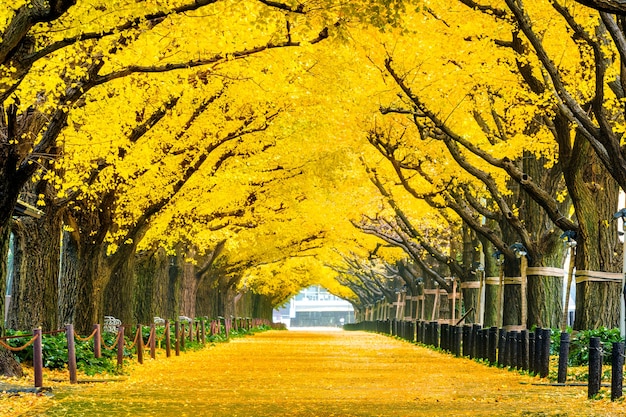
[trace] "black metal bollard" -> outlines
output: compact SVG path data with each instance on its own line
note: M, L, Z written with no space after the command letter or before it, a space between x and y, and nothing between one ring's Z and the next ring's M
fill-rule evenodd
M611 392L611 400L614 401L621 397L622 397L623 385L623 378L624 356L624 342L614 342L612 346L612 369Z
M521 369L528 371L529 367L529 331L525 329L520 332L521 343L520 348Z
M534 333L535 335L534 339L535 341L533 356L534 354L534 368L533 370L536 375L540 375L542 364L543 340L543 329L539 328L536 328Z
M602 361L602 355L600 341L600 337L590 337L589 353L588 384L588 398L592 398L599 392L601 385Z
M498 366L505 366L506 358L506 345L507 333L506 329L502 328L499 329L498 338Z
M551 329L542 329L542 345L541 362L540 377L543 378L547 377L549 373L550 359L551 337Z
M567 332L562 332L560 337L559 360L557 382L563 384L567 381L568 361L570 342L570 334Z
M534 332L529 332L528 337L529 342L528 345L529 362L528 367L529 372L534 373L535 373L535 353L534 355L535 349L535 336Z
M449 338L448 340L449 332L449 324L447 323L443 323L440 325L441 333L441 340L440 345L441 349L445 351L449 351L449 342L448 344Z
M488 354L487 354L489 362L493 365L497 362L497 351L498 331L497 327L489 327L488 340Z
M479 331L482 325L478 324L474 324L472 325L471 348L470 359L477 357L479 348L478 338L479 336Z
M461 350L463 334L463 327L459 326L454 326L454 352L456 357L460 357L462 352Z
M517 331L511 331L507 333L506 348L505 347L506 352L505 357L505 366L510 367L514 367L516 363L517 357L517 352L516 335Z
M434 321L432 322L431 323L431 344L437 349L440 345L439 341L440 335L440 327L438 322Z
M463 356L470 356L471 350L471 326L469 325L463 325L462 334L462 338L463 338L462 342Z

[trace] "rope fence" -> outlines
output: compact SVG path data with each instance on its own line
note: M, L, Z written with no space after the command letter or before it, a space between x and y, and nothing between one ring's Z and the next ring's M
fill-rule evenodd
M366 321L344 325L344 330L361 330L375 332L401 338L413 343L419 343L436 348L454 355L476 359L490 365L526 371L545 379L550 374L550 354L552 346L552 329L536 328L532 331L522 329L489 327L485 328L478 324L456 325L434 321L409 321L392 319L388 320ZM599 337L591 337L589 341L588 382L588 398L594 398L600 391L603 374L602 370L603 358L609 355L607 348L602 345ZM625 354L624 342L612 342L611 351L611 400L614 401L622 397ZM570 344L570 334L562 331L559 341L557 385L566 385Z
M263 326L274 327L273 323L266 319L250 318L228 318L220 317L209 321L205 318L192 319L182 316L174 322L174 329L172 333L170 321L155 317L155 322L148 325L138 324L134 333L132 343L124 337L125 331L131 327L110 316L105 316L105 325L95 324L92 333L87 336L81 336L74 329L73 324L67 324L65 328L44 333L40 328L34 329L32 334L24 334L0 337L0 347L13 352L20 352L32 347L33 351L34 384L35 388L43 388L43 336L65 333L67 341L68 363L69 378L71 383L77 383L77 369L75 341L84 342L92 341L94 358L101 358L101 347L108 351L117 351L117 366L122 368L125 358L134 352L137 356L138 363L143 364L144 347L149 347L151 359L156 359L157 342L160 350L161 344L165 340L165 355L169 358L171 354L172 335L174 340L176 356L185 350L185 341L198 343L203 346L207 343L207 321L209 322L211 339L221 335L228 339L233 329L237 331L242 330L249 331ZM109 346L102 336L102 328L109 334L115 334L114 343ZM8 341L29 338L22 346L12 346ZM149 327L149 332L145 343L143 333L144 327Z

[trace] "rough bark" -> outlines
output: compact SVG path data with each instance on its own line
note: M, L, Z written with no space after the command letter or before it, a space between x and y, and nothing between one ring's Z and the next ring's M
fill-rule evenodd
M564 164L564 176L572 199L579 224L579 231L577 237L576 271L621 272L621 246L618 239L616 224L611 221L617 208L619 186L600 162L587 140L577 134L572 146L566 139L560 140L560 154ZM581 282L576 284L576 312L574 329L593 329L602 326L610 328L618 326L619 316L620 284L616 283L600 282Z
M135 307L135 316L139 322L147 324L152 322L156 316L163 318L170 318L174 317L174 312L167 309L167 302L170 290L169 285L169 259L164 249L146 251L138 254L135 263L135 272L137 279L136 299L134 303Z

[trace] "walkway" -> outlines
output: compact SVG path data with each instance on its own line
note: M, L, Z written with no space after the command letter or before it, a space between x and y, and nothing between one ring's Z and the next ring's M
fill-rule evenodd
M469 360L444 355L404 342L379 335L357 332L272 331L218 345L202 351L185 353L178 357L153 361L135 367L128 381L74 386L64 389L55 396L53 408L28 415L33 416L147 416L151 415L170 416L419 416L611 416L626 415L626 404L613 404L606 401L586 401L586 387L553 387L536 385L539 380L498 369L489 368Z

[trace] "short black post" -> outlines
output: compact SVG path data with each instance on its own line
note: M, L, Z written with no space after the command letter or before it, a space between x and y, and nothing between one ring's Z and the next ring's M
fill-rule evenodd
M591 337L590 340L589 350L588 381L588 398L593 398L599 392L601 385L602 361L602 355L600 341L600 337Z
M523 355L522 338L521 331L515 333L516 354L516 359L514 364L517 370L518 369L523 369Z
M562 332L560 336L559 358L557 382L563 384L567 381L568 362L569 356L570 338L570 334L567 332Z
M535 351L535 333L533 332L529 332L528 337L528 347L529 361L528 368L529 372L534 374L535 372L535 363L534 365L535 357L534 353Z
M463 331L462 329L463 335L462 347L463 351L463 356L470 356L471 350L471 326L469 325L463 325Z
M441 349L445 351L449 351L448 337L449 333L448 331L449 329L449 324L447 323L442 323L441 326L441 341L440 345Z
M439 323L435 321L431 323L431 344L436 348L438 348L440 344L439 343L439 336L440 332L439 327Z
M623 385L624 350L624 342L614 342L612 346L612 369L611 392L611 400L614 401L622 397Z
M535 348L533 353L534 355L534 368L533 370L536 375L539 375L541 373L542 365L543 339L543 329L539 327L535 329Z
M505 366L512 368L516 366L517 360L517 348L516 337L517 331L511 331L507 333L506 352L506 360Z
M505 366L506 358L506 344L507 332L505 328L501 328L499 329L498 344L498 366Z
M482 325L478 324L473 324L472 327L472 333L471 340L472 346L471 348L470 359L477 357L479 349L479 331Z
M529 367L529 331L525 329L520 332L521 342L521 350L520 354L521 358L521 369L528 371Z
M70 380L70 384L77 384L77 370L76 355L74 335L74 328L72 324L66 324L65 329L67 343L68 357L68 368Z
M493 366L497 361L497 349L498 331L497 327L489 327L488 340L488 360Z
M459 326L454 326L454 352L456 357L460 357L461 355L461 350L463 334L463 327Z
M550 360L551 338L551 329L542 329L542 344L541 363L540 378L545 378L549 375Z

